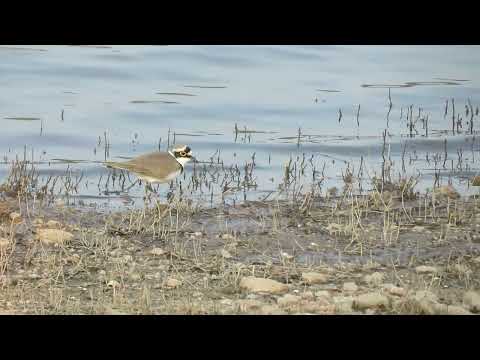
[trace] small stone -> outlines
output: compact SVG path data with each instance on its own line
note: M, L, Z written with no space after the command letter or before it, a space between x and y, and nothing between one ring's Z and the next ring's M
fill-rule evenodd
M379 293L373 292L375 293L368 293L357 296L354 301L354 307L360 310L371 308L383 307L384 308L388 307L389 301L386 296Z
M165 250L164 250L160 248L156 247L157 248L154 248L150 250L150 254L157 256L160 256L165 254L166 253Z
M302 278L306 283L310 285L315 284L319 284L328 282L328 275L320 273L314 272L305 272L307 273L302 273Z
M254 292L257 293L262 292L276 294L284 293L288 291L288 287L287 285L271 279L259 278L250 276L248 277L243 277L240 282L240 288L250 292Z
M10 244L10 240L5 238L0 238L0 250L7 249Z
M433 273L437 273L438 271L438 269L437 268L433 266L428 266L423 265L415 267L416 273L420 274Z
M343 291L350 292L356 292L358 290L358 286L354 283L356 282L345 282L343 285Z
M388 291L391 295L399 296L401 297L405 296L407 292L406 291L403 287L401 287L393 286L389 288Z
M46 224L47 227L50 228L61 228L62 226L63 225L59 222L54 220L49 220Z
M38 218L37 218L33 220L33 225L36 226L41 226L45 223L44 222L42 219Z
M232 258L232 256L227 250L223 249L220 252L221 256L226 259L228 259Z
M56 245L65 243L71 240L75 236L71 233L63 230L55 229L37 229L37 236L38 240L47 245L54 244Z
M365 283L369 284L370 285L379 285L383 282L385 275L379 272L375 272L370 275L365 275L364 278Z
M476 313L480 312L480 294L477 292L473 291L469 291L464 294L463 301L464 305L471 311L475 313Z
M301 297L295 295L289 294L285 294L277 300L277 304L281 307L288 307L294 305L300 301L301 299Z
M168 288L172 288L170 289L176 288L182 285L182 282L180 280L173 278L168 278L165 283L165 286Z

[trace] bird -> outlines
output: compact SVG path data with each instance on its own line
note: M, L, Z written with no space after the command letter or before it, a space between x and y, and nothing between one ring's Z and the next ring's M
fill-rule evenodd
M174 179L184 171L184 166L190 161L195 159L189 146L185 145L178 145L166 152L153 152L141 155L125 162L105 162L104 164L109 168L119 169L129 171L145 182L147 187L151 189L151 184L158 183L167 183Z

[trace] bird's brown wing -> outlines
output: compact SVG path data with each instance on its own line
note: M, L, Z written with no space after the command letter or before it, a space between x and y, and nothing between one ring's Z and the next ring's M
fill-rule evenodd
M125 162L107 162L104 164L108 167L126 170L135 172L142 175L150 176L162 170L158 168L153 168L147 164L164 161L171 160L174 158L169 153L159 152L154 152L152 153L144 154L132 159ZM176 163L175 166L179 171L183 169L179 163Z

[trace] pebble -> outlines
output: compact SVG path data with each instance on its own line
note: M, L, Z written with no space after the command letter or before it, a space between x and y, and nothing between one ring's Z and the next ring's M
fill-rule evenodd
M386 296L376 292L370 293L362 294L356 297L354 301L354 307L360 310L371 308L383 307L385 308L389 306L389 301Z
M165 250L164 250L160 248L156 247L157 248L154 248L150 250L150 254L157 256L160 256L165 254L166 253Z
M257 293L262 292L274 294L279 294L284 293L288 291L288 287L287 285L271 279L259 278L250 276L248 277L243 277L240 282L240 288L250 292L254 292Z
M358 290L358 286L354 283L356 282L345 282L343 285L343 291L350 292L356 292Z
M46 224L47 227L50 228L61 228L62 226L60 222L53 220L49 220Z
M377 272L375 272L370 275L365 275L364 278L365 283L369 284L370 285L380 285L383 281L385 276L383 273Z
M168 278L165 283L165 286L168 288L172 288L170 289L176 288L182 285L182 282L180 280L173 278Z
M299 296L294 295L290 294L285 294L277 300L277 304L281 307L288 307L298 303L301 299L301 297Z
M36 226L40 226L44 224L44 221L42 219L38 218L37 218L33 220L33 225Z
M39 241L47 245L52 244L62 244L69 241L73 238L73 234L69 232L63 230L55 229L37 229L37 237Z
M480 312L480 294L477 292L473 291L469 291L464 294L463 301L465 306L471 311L475 313L476 313Z
M314 272L306 272L301 275L303 280L308 284L312 285L313 284L319 284L328 282L328 275L320 273Z
M0 250L2 249L6 249L10 244L10 240L5 238L0 238Z
M415 269L416 273L420 274L431 273L437 273L438 271L438 269L437 268L433 266L429 266L421 265L422 266L417 266Z
M403 287L401 287L393 286L389 288L388 291L391 295L399 296L401 297L405 296L407 292L406 291Z

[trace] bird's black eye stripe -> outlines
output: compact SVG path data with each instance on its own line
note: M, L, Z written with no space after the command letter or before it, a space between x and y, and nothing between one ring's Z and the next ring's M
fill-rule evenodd
M185 150L186 153L190 152L192 150L187 146Z

